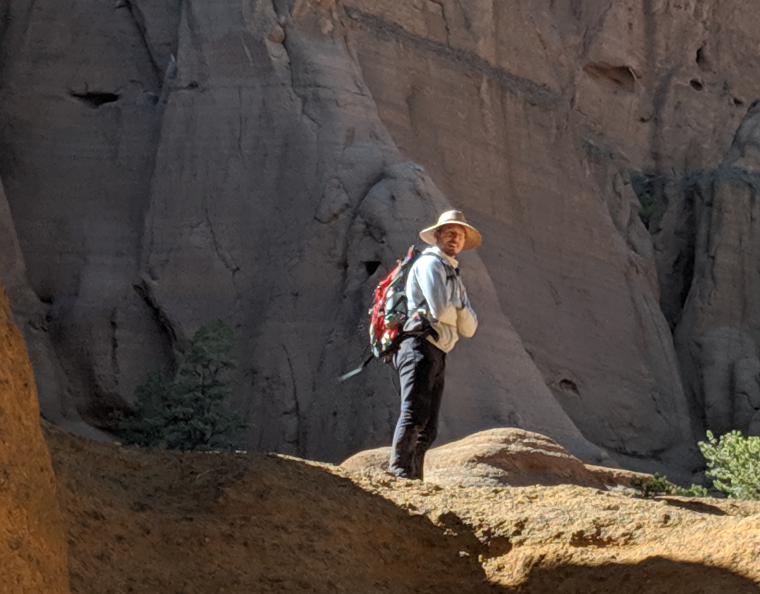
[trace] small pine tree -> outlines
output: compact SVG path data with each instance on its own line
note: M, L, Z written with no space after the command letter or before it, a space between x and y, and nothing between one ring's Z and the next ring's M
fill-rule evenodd
M745 499L760 499L760 436L749 436L745 438L740 431L732 431L723 435L718 439L711 431L707 431L707 442L698 442L699 448L707 462L707 469L706 476L712 480L715 488L727 494L728 498Z
M244 422L224 410L223 403L231 393L227 375L235 366L231 356L234 332L224 322L216 321L202 327L194 334L188 350L183 357L173 378L163 373L150 373L136 391L136 405L133 413L117 420L118 431L127 442L144 446L186 450L233 449L236 436L247 426Z

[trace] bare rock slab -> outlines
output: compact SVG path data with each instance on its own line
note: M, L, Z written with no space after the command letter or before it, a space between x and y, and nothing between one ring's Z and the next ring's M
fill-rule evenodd
M433 448L428 452L425 462L425 481L442 486L515 486L571 484L602 489L617 486L631 487L635 480L646 478L650 475L625 470L585 464L553 440L541 434L514 428L499 428L479 432L457 441ZM340 466L352 472L375 474L387 472L390 448L385 447L360 452L344 461Z

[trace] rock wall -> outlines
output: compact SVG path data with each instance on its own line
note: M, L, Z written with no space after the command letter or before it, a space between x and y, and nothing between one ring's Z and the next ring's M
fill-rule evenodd
M695 227L688 246L680 251L679 256L690 259L691 286L675 331L681 354L682 364L697 406L706 426L721 433L738 427L756 435L760 433L760 363L758 346L760 337L760 310L754 298L760 288L760 274L756 263L760 254L760 239L758 235L760 173L757 147L760 140L760 107L754 102L742 123L725 158L716 169L697 174L688 182L685 197L671 208L669 222L675 226L674 213L686 210Z
M559 402L588 438L611 448L635 467L635 458L660 454L709 427L749 429L757 409L754 387L757 377L750 362L755 344L741 358L739 383L751 384L732 393L723 371L703 374L707 361L692 362L692 344L683 335L693 333L696 321L683 308L687 293L703 290L691 285L691 262L706 256L705 246L694 246L698 225L683 205L693 201L689 182L720 166L749 104L760 90L748 73L756 70L753 54L757 16L749 3L727 7L711 2L638 1L581 3L416 1L399 8L394 2L346 1L359 61L382 117L401 150L426 166L449 198L466 207L487 231L488 243L481 253L497 287L501 303ZM733 242L723 253L736 274L758 279L746 243ZM704 389L740 413L723 424L705 415ZM718 281L729 300L746 301L753 292L749 282ZM748 204L735 204L735 216L747 221L752 211ZM737 222L731 221L719 233L734 234ZM722 324L713 317L704 321L709 329ZM735 326L745 333L749 324L739 320ZM675 345L670 330L680 326Z
M4 290L0 286L0 510L0 571L2 575L1 592L47 592L61 594L69 592L67 550L63 522L56 498L56 486L49 453L39 426L39 409L32 369L21 334L14 325Z
M25 262L25 299L46 316L37 373L46 378L42 412L50 418L105 426L110 410L125 406L148 369L169 365L199 325L220 317L236 328L239 375L232 406L251 422L245 445L334 460L389 440L397 406L390 371L377 366L350 384L338 385L334 378L361 358L364 342L363 318L372 287L438 210L453 205L463 208L487 236L482 251L462 257L467 283L483 322L478 337L453 353L440 439L448 440L491 426L514 425L548 434L588 461L610 455L633 467L649 467L653 460L687 469L694 461L694 439L711 420L705 402L727 398L737 423L750 425L755 417L753 346L748 342L730 362L717 362L713 389L700 374L712 355L692 355L694 340L720 325L711 316L702 328L684 309L698 246L691 189L671 182L720 165L758 85L752 75L756 15L744 3L730 10L712 2L637 1L580 3L417 0L401 4L383 0L200 2L11 0L0 14L0 170L11 209L0 216L15 233ZM29 308L14 298L15 311L29 326ZM725 284L728 293L749 296L751 288ZM637 215L643 202L650 233Z
M63 369L50 330L50 304L41 301L29 284L25 262L20 246L4 189L0 179L0 278L6 288L15 313L16 321L23 331L29 355L33 365L38 391L39 405L48 420L77 433L95 439L108 439L105 435L83 421L78 413L74 399L69 389L69 379Z
M657 303L651 243L630 205L632 196L623 169L600 139L590 135L572 99L581 96L586 77L573 71L580 62L580 44L587 18L522 5L523 19L538 20L538 32L516 29L511 5L492 3L492 17L475 24L473 13L481 14L482 8L465 8L456 3L413 3L407 13L396 12L390 3L365 2L347 10L360 32L360 59L385 119L403 149L428 167L449 196L462 203L485 230L488 244L481 252L497 288L501 306L511 319L561 405L591 440L630 456L648 457L689 439L688 415L670 335ZM429 22L436 13L458 35L440 36ZM538 52L542 30L552 34L551 47ZM565 54L554 72L549 70L549 55L561 54ZM513 36L509 47L528 47L515 55L501 44Z

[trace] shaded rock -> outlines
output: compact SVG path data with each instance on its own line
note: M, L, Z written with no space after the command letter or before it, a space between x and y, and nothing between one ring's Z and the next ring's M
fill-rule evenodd
M50 305L46 314L47 332L56 356L46 351L35 364L42 378L63 372L66 385L57 385L61 408L68 409L72 403L86 420L101 423L112 407L131 399L135 387L155 361L166 361L171 351L160 322L135 288L143 221L161 115L155 101L162 84L146 39L131 10L142 2L110 2L13 0L7 4L8 18L0 49L0 75L5 82L0 90L0 115L5 125L0 140L0 170L25 263L29 285L42 302ZM151 14L163 14L158 4L177 12L178 3L153 3ZM150 30L166 28L155 21L147 26L147 37L154 37ZM47 381L41 381L43 402L47 403Z
M1 8L0 168L30 288L43 304L47 330L41 348L29 338L46 414L61 421L73 410L93 424L107 426L113 409L127 407L147 372L172 365L197 327L220 316L236 328L239 377L230 406L252 423L244 445L333 459L389 438L395 417L395 394L387 373L378 367L348 387L333 382L366 347L364 317L372 286L441 207L460 206L486 234L484 249L463 258L464 273L483 324L476 340L463 344L451 358L450 390L441 419L442 438L455 439L486 427L510 425L545 433L586 460L603 460L606 453L632 468L689 472L700 461L693 444L703 429L704 401L698 346L706 331L698 321L710 289L684 307L694 277L708 280L714 249L701 239L712 177L698 175L721 166L722 193L730 182L738 220L751 211L745 173L754 167L753 126L748 119L727 159L732 137L753 97L760 96L755 58L759 14L749 3L550 3L435 0L314 2L253 1L242 4L129 0L92 4L82 0L10 0ZM727 372L739 385L721 413L733 423L752 424L757 417L752 354L718 365L709 392L725 390ZM749 257L720 283L754 287ZM714 324L756 337L752 320L741 318ZM26 332L38 316L21 317ZM678 357L670 329L678 327ZM656 238L653 247L639 214ZM637 199L653 212L637 213Z
M65 376L65 393L74 395L73 407L88 421L107 428L112 410L127 407L146 373L170 366L198 327L218 317L226 320L237 332L238 375L231 405L252 423L245 445L334 459L391 434L396 396L386 374L378 367L350 385L335 385L351 354L364 351L366 331L361 328L373 284L415 238L417 231L450 204L425 172L402 157L376 113L376 107L348 47L336 6L304 2L292 9L264 0L239 7L188 1L174 14L165 3L123 2L113 9L79 10L79 0L56 5L15 0L4 43L3 77L16 81L0 93L0 111L10 123L0 155L0 172L8 182L10 206L33 290L50 305L46 317L55 358L51 352L36 366L42 379L58 368ZM451 438L506 420L551 433L579 454L596 461L604 455L584 438L554 399L501 308L490 277L477 256L472 257L470 284L481 314L492 320L479 335L480 347L462 349L452 361L451 389L461 395L442 416L442 434ZM53 41L68 50L49 54L41 40L52 27L62 36ZM104 22L92 36L76 35L84 12L89 22ZM26 118L30 104L50 120ZM159 103L144 102L146 92L161 96ZM373 277L365 262L380 262ZM40 78L28 78L33 62ZM359 393L370 405L356 406Z
M405 250L420 228L450 204L424 170L403 158L377 116L374 102L349 51L340 19L328 5L304 2L291 12L264 1L252 4L250 13L196 2L186 2L180 25L177 80L166 106L150 195L140 284L146 297L176 337L179 348L196 327L218 316L239 330L240 378L233 404L252 421L246 441L249 446L337 459L369 442L387 439L393 427L396 393L380 365L350 383L339 385L335 380L347 368L347 356L364 351L366 306L375 283ZM442 434L454 437L507 418L550 433L591 460L603 455L583 437L552 396L501 308L490 277L476 254L469 261L468 285L478 297L480 311L492 320L479 335L479 347L461 349L453 359L450 389L459 396L442 415ZM283 43L273 43L269 33L278 26L285 28Z
M754 106L749 109L721 166L696 178L688 188L691 193L694 227L692 260L693 273L675 334L684 373L700 419L706 428L721 433L735 428L746 432L760 409L758 343L760 336L760 310L754 297L760 290L760 272L754 264L760 256L760 202L757 197L760 186L760 159L756 148L760 139L760 106Z
M167 73L171 74L170 68L173 62L173 56L177 54L178 30L180 15L177 3L172 0L120 0L119 7L129 12L142 39L144 47L147 51L158 80L163 84L167 82L164 77Z
M96 439L106 439L105 435L84 423L80 417L68 389L68 380L61 365L49 332L48 318L50 314L50 305L40 301L30 286L27 278L25 262L17 238L14 224L1 180L0 181L0 282L6 289L13 307L15 317L24 334L30 359L34 367L40 411L46 419L80 435Z
M377 102L380 116L402 151L424 165L447 196L466 209L488 238L481 254L501 305L559 404L589 440L608 449L619 460L640 467L640 460L657 456L683 466L696 461L688 410L670 330L659 306L652 245L638 216L637 198L631 188L629 170L650 165L646 151L652 128L635 121L637 112L649 107L653 99L646 89L668 79L666 63L682 59L666 53L657 34L649 29L658 18L633 4L574 7L523 2L509 5L443 2L451 36L443 41L432 25L430 8L423 1L397 8L397 3L351 0L346 3L355 49L365 78ZM667 22L683 36L694 36L692 16L673 12Z
M69 592L67 549L63 520L56 499L56 484L49 453L39 426L39 409L32 370L22 336L13 323L4 290L0 287L0 510L0 566L2 573L2 590L8 592L47 592L59 594Z

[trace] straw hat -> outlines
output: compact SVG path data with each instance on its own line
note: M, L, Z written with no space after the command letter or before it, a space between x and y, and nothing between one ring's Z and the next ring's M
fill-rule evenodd
M440 215L436 224L420 231L419 236L426 243L430 245L436 245L436 240L435 233L438 228L448 224L456 224L465 228L465 244L463 250L468 250L478 248L482 242L482 236L480 232L466 221L464 214L458 210L450 210L444 212Z

